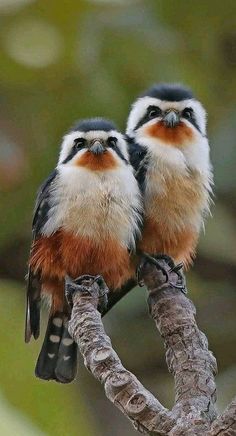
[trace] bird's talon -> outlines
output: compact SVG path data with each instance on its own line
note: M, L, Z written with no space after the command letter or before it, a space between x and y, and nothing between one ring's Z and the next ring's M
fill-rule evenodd
M169 256L160 254L154 257L148 254L144 253L143 258L137 270L137 279L139 286L143 286L144 283L140 276L140 273L145 262L149 262L155 265L158 270L160 270L165 278L165 284L169 284L173 288L181 290L185 294L187 293L184 276L180 270L184 267L182 262L176 265L174 264L173 260ZM177 276L177 283L172 282L170 278L170 274L174 272ZM167 270L159 261L162 260L169 265L170 268Z
M145 285L144 280L143 279L140 279L138 280L137 281L139 287L144 287Z
M94 282L94 281L96 277L92 276L94 275L90 275L86 274L88 275L83 275L76 278L74 281L77 285L82 285L84 281L89 281Z
M95 282L98 284L99 288L99 295L98 310L101 314L102 313L105 311L106 311L108 303L108 297L107 297L109 290L106 284L106 283L101 275L98 275L94 277L93 283Z
M141 277L141 269L143 265L143 261L139 266L136 271L136 276L137 282L140 287L143 287L144 285L144 281Z
M71 310L72 310L73 306L73 294L78 291L83 292L85 292L91 294L88 288L83 285L84 280L85 281L91 281L91 279L94 279L94 276L88 275L84 275L80 276L75 279L70 278L67 274L65 277L65 293L66 299Z
M164 273L166 279L165 283L168 283L169 281L169 275L167 271L165 271L165 275Z
M185 284L180 284L180 285L172 283L173 282L169 282L170 286L174 288L179 290L185 294L187 294L187 290Z
M141 260L136 270L136 279L139 286L142 287L145 285L144 281L142 277L142 269L146 261L146 256L143 256L141 259Z
M93 292L83 283L85 281L90 282L92 286L96 282L99 288L98 305L98 310L101 312L107 309L108 299L107 295L109 290L102 276L98 275L96 276L88 275L84 275L77 278L73 280L67 275L65 278L65 291L67 302L72 310L73 304L73 294L77 291L84 292L92 296Z
M171 282L170 283L171 286L175 288L180 290L185 294L187 294L187 290L185 280L185 278L181 270L183 267L184 266L182 262L171 268L172 269L168 272L175 272L178 278L177 277L177 282L176 284ZM178 283L179 281L179 285Z
M65 295L68 305L72 311L73 305L73 295L75 291L75 288L73 280L69 277L71 276L66 275L65 278Z
M166 268L162 266L158 260L161 259L161 255L160 258L158 255L158 259L157 261L156 256L154 257L146 253L143 253L142 259L138 268L137 269L136 273L138 285L141 287L143 287L145 283L144 284L144 280L140 277L142 268L146 262L148 262L154 264L159 271L161 271L165 278L165 282L166 284L169 280L169 273L166 269Z
M180 263L172 267L169 271L170 272L174 272L178 273L178 271L180 271L183 267L184 266L182 261L181 263L180 261Z

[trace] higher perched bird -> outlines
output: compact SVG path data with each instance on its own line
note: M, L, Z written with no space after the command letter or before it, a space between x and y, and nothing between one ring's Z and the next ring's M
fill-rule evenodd
M144 199L144 225L139 250L153 256L160 254L165 254L172 257L177 263L182 262L186 268L194 259L199 233L204 224L204 218L209 214L209 203L212 190L212 170L209 155L209 146L206 131L206 113L201 103L194 98L190 90L180 85L174 84L159 84L150 88L139 98L133 104L127 121L127 138L129 142L131 164L136 168L136 176L142 190Z
M45 379L54 379L63 383L70 382L75 377L77 364L77 347L69 335L67 328L69 309L64 290L66 274L73 279L84 274L102 275L110 290L114 291L135 276L135 268L129 255L135 248L135 241L140 229L142 207L140 191L129 159L126 142L123 136L110 121L98 118L80 121L63 139L58 165L41 187L37 197L32 227L33 237L29 262L25 341L29 341L32 334L36 340L39 336L40 312L40 302L42 294L50 296L50 315L45 340L36 367L36 376Z

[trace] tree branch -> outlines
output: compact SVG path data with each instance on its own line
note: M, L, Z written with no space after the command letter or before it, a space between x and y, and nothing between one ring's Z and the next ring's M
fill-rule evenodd
M100 314L96 309L99 301L99 287L96 282L92 283L88 281L77 288L79 291L74 294L73 299L74 304L71 319L69 325L69 330L71 335L78 344L84 360L85 366L104 386L107 397L132 421L136 428L147 433L152 431L157 423L160 428L160 432L155 434L165 435L169 431L173 424L168 412L151 393L146 390L133 374L126 370L123 366L118 356L112 348L111 342L109 338L105 333Z
M169 272L169 265L161 259L162 266L168 271L169 278L166 284L165 275L152 264L144 262L141 272L149 293L148 302L151 315L165 343L167 365L175 380L175 404L171 412L167 409L147 390L143 386L132 373L125 369L113 348L110 339L105 333L100 314L97 310L100 299L100 289L96 280L86 279L79 285L74 282L73 295L73 308L69 328L70 333L79 346L87 369L103 384L107 396L132 422L135 427L139 432L153 435L169 435L176 436L207 435L212 436L234 434L229 432L236 426L235 402L232 403L222 416L216 419L215 403L216 399L216 388L214 378L216 371L216 361L213 355L208 349L208 344L205 335L198 329L195 318L195 309L193 304L177 287L182 280L175 271Z
M236 397L235 397L222 415L221 415L213 422L211 430L207 433L207 436L235 436L236 434Z

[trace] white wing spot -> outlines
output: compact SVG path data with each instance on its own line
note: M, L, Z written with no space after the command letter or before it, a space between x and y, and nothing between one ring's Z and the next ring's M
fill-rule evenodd
M73 339L69 338L64 338L62 341L63 345L68 346L72 344L73 343Z
M52 322L56 327L61 327L62 325L62 319L60 318L55 317Z
M48 357L51 359L53 359L55 355L55 353L48 353Z
M63 359L65 361L66 361L70 359L70 356L65 356L64 354Z
M50 339L51 342L55 343L59 343L60 339L60 336L56 335L50 335L49 339Z

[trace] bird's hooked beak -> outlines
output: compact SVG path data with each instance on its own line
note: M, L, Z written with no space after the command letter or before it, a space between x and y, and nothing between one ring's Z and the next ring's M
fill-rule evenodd
M179 112L174 109L169 109L171 110L166 111L164 115L163 120L166 126L168 127L172 127L172 128L178 125L180 121L180 116Z
M89 148L90 152L91 152L96 155L98 155L104 153L106 149L105 148L103 142L101 140L97 140L97 139L93 141L91 147Z

